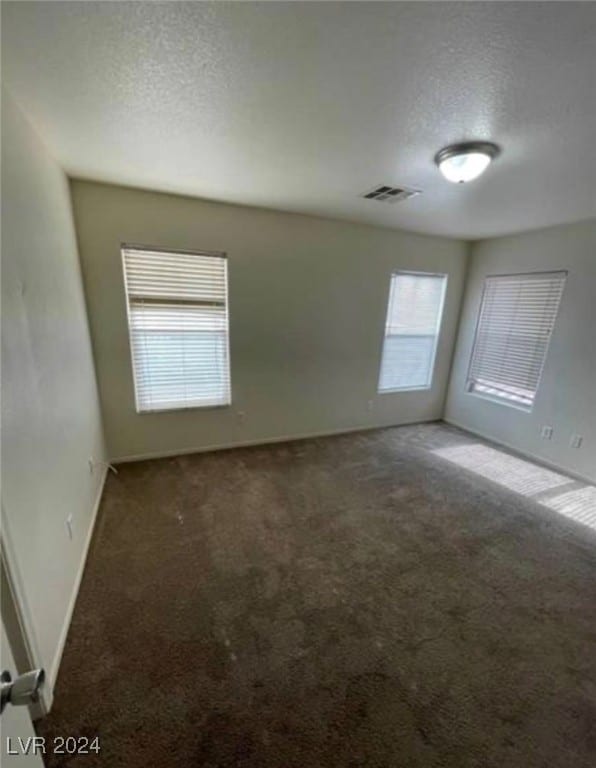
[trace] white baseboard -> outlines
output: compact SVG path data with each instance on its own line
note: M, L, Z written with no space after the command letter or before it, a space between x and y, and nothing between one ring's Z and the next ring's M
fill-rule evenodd
M93 508L90 522L78 569L63 625L50 671L48 677L48 686L52 693L56 682L63 653L82 579L93 534L95 527L96 520L102 497L108 471L108 464L101 465L103 473L98 488L97 494Z
M586 483L592 485L596 484L596 479L586 476L543 458L531 452L523 450L511 444L480 431L472 429L454 420L443 418L442 420L446 423L468 433L479 437L499 446L505 448L512 453L570 477Z
M413 421L401 422L397 424L384 424L359 426L327 431L278 436L223 444L218 444L186 449L152 452L121 457L111 458L109 462L115 465L119 464L139 461L173 457L208 452L289 442L363 432L402 426L410 426L415 424L430 423L441 421L440 417L425 419L418 419Z

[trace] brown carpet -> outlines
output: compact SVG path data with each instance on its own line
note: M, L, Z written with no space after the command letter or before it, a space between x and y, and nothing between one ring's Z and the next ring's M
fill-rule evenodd
M444 425L435 424L123 465L109 477L58 681L54 710L38 727L42 735L100 735L101 756L47 757L47 766L126 768L185 766L272 768L369 767L382 768L594 768L596 764L596 531L566 518L565 499L584 499L589 520L590 489L488 448L484 442ZM480 476L500 471L500 482ZM463 469L477 456L477 469Z

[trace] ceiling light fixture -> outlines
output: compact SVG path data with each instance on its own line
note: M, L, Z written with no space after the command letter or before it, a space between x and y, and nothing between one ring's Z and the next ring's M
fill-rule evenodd
M484 172L492 160L499 155L500 149L496 144L488 142L466 142L445 147L438 152L435 157L435 162L443 175L448 181L455 183L469 182L478 177Z

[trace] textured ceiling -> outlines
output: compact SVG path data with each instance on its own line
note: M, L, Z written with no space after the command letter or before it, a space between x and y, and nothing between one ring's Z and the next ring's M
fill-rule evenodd
M300 3L2 2L3 79L70 175L223 200L368 222L417 231L469 238L496 235L596 216L596 3L583 3ZM492 140L503 146L503 154L481 179L463 187L444 181L433 164L434 153L445 144L466 139ZM394 206L365 200L357 196L380 182L422 189L423 194Z

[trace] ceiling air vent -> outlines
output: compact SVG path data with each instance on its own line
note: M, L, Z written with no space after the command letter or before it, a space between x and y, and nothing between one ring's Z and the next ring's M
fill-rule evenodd
M405 200L416 195L420 194L420 190L409 189L404 187L395 187L387 185L379 185L361 195L363 198L376 201L390 203L394 203Z

